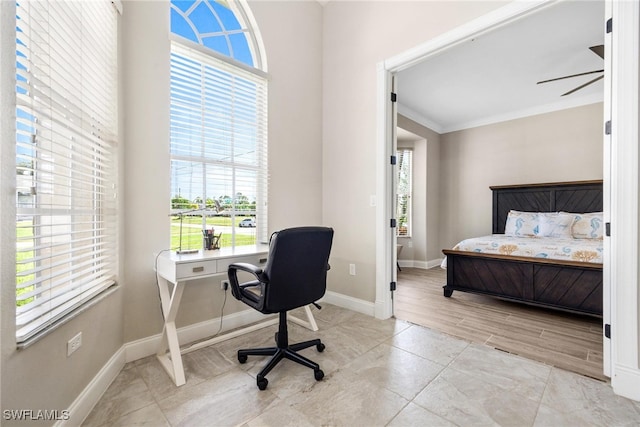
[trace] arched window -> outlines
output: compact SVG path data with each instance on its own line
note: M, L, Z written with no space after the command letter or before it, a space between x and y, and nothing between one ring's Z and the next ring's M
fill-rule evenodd
M172 240L172 248L182 250L203 248L203 232L213 229L222 247L250 245L267 241L267 83L263 56L256 29L247 24L251 21L248 9L242 2L203 0L179 1L173 0L171 4L171 121L170 125Z
M171 32L240 62L258 69L263 69L258 42L255 34L246 23L248 19L243 7L225 1L205 0L196 1L172 1L171 8Z

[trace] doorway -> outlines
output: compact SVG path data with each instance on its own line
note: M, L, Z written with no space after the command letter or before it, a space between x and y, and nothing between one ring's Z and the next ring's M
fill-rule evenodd
M410 54L398 56L385 62L385 70L379 70L380 88L387 93L385 83L393 76L397 78L398 73L409 68L419 61L423 61L440 54L447 49L469 40L473 42L474 38L487 33L495 26L502 26L522 19L525 15L529 16L549 6L548 1L534 5L514 5L510 8L504 8L486 20L483 26L471 29L465 28L448 33L443 37L425 45L421 51L415 50ZM390 108L385 105L379 108L383 113L383 117L387 117ZM389 245L384 249L388 253L396 248ZM605 311L605 323L610 315L606 306ZM607 366L608 354L605 354L605 366ZM378 299L384 303L384 296ZM402 84L401 80L397 83ZM605 176L605 185L607 184Z

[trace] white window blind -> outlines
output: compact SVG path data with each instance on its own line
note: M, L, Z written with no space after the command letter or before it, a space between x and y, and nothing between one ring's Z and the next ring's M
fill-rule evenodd
M171 65L171 188L173 200L172 209L174 214L197 207L206 208L205 215L230 218L228 225L215 227L222 233L221 246L239 246L267 241L267 81L262 75L236 66L207 53L205 49L190 48L174 40L172 44ZM181 249L202 249L201 227L184 227ZM255 227L238 228L239 219L255 216ZM177 247L176 227L172 227L172 247ZM212 227L203 220L202 227Z
M17 95L16 127L17 279L16 335L18 343L26 341L115 283L117 267L116 211L117 71L117 13L110 1L25 1L17 3L16 29Z
M397 211L396 216L398 220L397 235L400 237L411 237L411 214L412 208L411 204L412 190L412 149L399 149L397 152L398 175L397 186L397 204L396 202Z

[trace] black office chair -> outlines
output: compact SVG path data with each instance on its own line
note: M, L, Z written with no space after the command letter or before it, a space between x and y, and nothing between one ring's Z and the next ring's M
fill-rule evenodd
M265 377L282 359L286 358L313 369L315 379L319 381L325 376L318 364L298 354L297 351L314 346L320 353L326 348L319 338L295 344L288 344L287 311L313 303L324 295L326 288L326 277L329 266L328 262L333 236L333 229L324 227L297 227L274 232L271 238L268 258L264 269L245 263L234 263L229 266L228 275L233 296L255 309L265 314L279 313L279 328L275 336L277 347L238 350L238 361L245 364L249 355L273 356L257 375L257 385L260 390L266 389L268 381ZM248 282L238 283L237 271L244 271L252 274L256 278Z

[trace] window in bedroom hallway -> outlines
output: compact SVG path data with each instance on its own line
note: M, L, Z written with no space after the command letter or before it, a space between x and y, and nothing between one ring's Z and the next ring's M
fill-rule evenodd
M87 2L31 1L18 2L16 6L16 298L16 340L21 347L27 345L63 318L115 283L117 270L117 234L116 199L118 123L117 76L117 42L118 12L110 0Z
M208 0L180 1L173 0L171 4L171 97L170 110L171 202L171 248L202 249L202 231L212 229L215 235L221 235L220 242L221 247L249 245L267 241L267 81L259 46L259 33L249 25L248 9L241 2Z
M397 234L398 237L411 237L411 216L412 208L411 204L412 194L412 158L413 150L408 148L399 148L397 151L397 169L398 173L396 198L397 198L396 208L397 210L396 217L398 221Z

